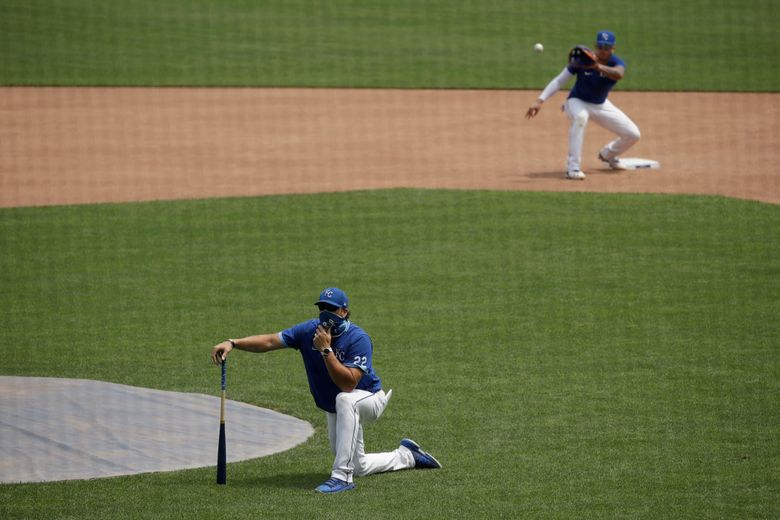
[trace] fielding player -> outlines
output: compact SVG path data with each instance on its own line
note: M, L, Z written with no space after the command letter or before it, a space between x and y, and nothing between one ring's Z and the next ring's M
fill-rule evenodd
M372 367L373 345L367 333L349 320L348 296L339 288L326 288L315 303L320 311L319 317L298 324L281 332L228 340L213 347L211 357L214 364L220 364L234 348L251 352L262 353L286 348L298 350L303 360L311 393L317 406L326 412L330 445L335 457L330 478L315 489L321 493L336 493L356 488L352 477L411 468L426 469L440 468L441 464L411 439L403 439L394 451L383 453L368 454L364 452L363 425L376 420L381 416L392 394L392 390L385 394L381 387L381 380Z
M530 119L537 115L545 101L551 97L573 77L578 77L563 108L571 122L569 133L569 141L566 179L585 180L580 163L585 131L589 119L617 135L615 139L601 149L598 157L613 169L619 170L626 169L621 164L618 156L635 144L640 138L639 128L632 120L607 99L610 90L625 74L625 63L614 53L615 41L615 34L607 30L597 33L595 59L586 64L573 60L548 84L534 104L527 109L526 117Z

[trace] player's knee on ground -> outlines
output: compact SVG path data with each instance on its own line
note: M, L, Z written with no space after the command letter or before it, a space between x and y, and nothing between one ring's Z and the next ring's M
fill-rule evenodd
M366 466L365 461L365 457L356 456L354 460L354 476L361 477L370 474Z

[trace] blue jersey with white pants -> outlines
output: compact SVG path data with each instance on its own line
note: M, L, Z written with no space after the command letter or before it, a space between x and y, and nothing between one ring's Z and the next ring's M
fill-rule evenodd
M415 461L410 451L398 448L390 452L366 454L363 437L363 424L377 420L387 406L392 390L386 394L381 387L381 380L372 368L373 345L367 333L349 321L345 331L331 340L333 353L344 366L361 369L363 375L355 389L350 392L344 392L332 381L321 353L313 347L313 337L319 323L319 319L313 319L294 326L279 333L279 337L286 346L297 349L300 353L304 363L311 393L318 408L327 412L329 441L335 457L330 477L352 484L354 475L359 476L414 467Z
M319 319L313 319L298 324L279 333L279 338L288 347L296 349L300 352L306 370L310 391L318 408L331 413L336 413L336 397L342 391L331 379L321 354L313 345L314 334L319 324ZM331 339L331 346L333 353L344 366L359 369L364 373L355 389L376 393L381 389L381 380L372 367L373 346L370 337L363 329L349 322L346 330L338 336Z
M571 65L567 65L567 69L570 74L576 75L577 79L567 98L577 98L589 103L597 104L601 104L605 102L609 93L617 81L609 78L600 74L598 70L572 67ZM621 66L625 68L625 63L620 58L613 54L605 65L612 67Z
M599 157L603 160L613 159L627 150L640 139L640 133L636 124L606 98L617 81L604 76L597 70L574 67L567 65L545 88L538 98L543 102L547 100L576 76L576 81L568 96L564 109L571 122L569 133L569 141L567 161L567 172L578 172L580 177L573 177L567 173L568 178L584 178L581 169L582 146L587 125L591 119L609 131L617 134L617 138L605 145L599 152ZM626 67L622 59L613 54L606 64L611 67L620 66Z

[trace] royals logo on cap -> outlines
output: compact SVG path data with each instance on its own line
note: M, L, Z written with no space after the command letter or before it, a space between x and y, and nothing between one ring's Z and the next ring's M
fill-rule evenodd
M340 289L333 287L335 288L327 288L322 291L318 300L315 304L325 303L341 308L348 308L348 298L345 292Z
M603 30L597 33L597 44L602 45L607 45L614 46L616 41L615 34L612 32L607 30Z

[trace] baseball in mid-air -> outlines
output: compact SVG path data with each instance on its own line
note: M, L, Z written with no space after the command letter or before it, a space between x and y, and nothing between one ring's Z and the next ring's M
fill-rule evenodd
M541 44L543 43L536 43L533 48L534 50L534 52L539 53L543 52L544 48L545 47Z

